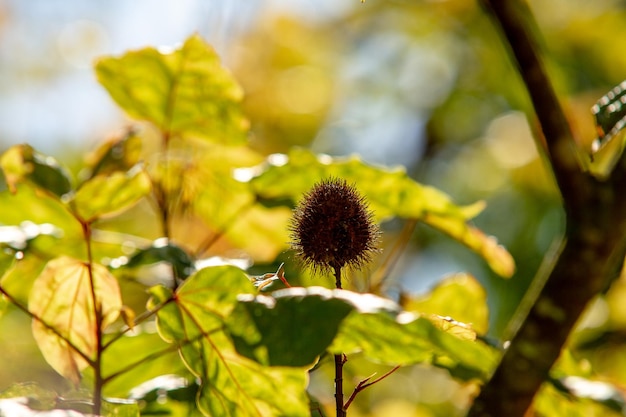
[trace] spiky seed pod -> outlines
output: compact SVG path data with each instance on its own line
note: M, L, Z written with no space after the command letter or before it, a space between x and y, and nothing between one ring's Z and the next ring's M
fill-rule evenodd
M345 180L336 178L327 178L316 184L304 197L296 208L289 228L291 235L291 245L304 265L311 268L316 272L326 272L332 269L336 271L344 267L359 269L369 262L376 251L380 233L378 225L373 221L373 216L364 197L360 195L354 186L349 185Z

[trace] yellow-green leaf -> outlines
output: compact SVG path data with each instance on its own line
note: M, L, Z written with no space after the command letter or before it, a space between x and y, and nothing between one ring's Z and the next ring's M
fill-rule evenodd
M121 137L106 141L87 157L88 172L85 178L91 178L96 175L110 174L116 171L126 171L130 169L139 162L141 156L142 142L141 138L134 129L130 129Z
M433 213L426 213L422 221L427 224L445 233L466 246L481 256L495 273L505 278L510 278L515 271L515 261L509 252L501 245L500 245L495 237L487 235L480 230L465 222L462 222L455 218Z
M80 373L88 364L88 360L94 359L97 349L96 333L101 331L118 317L122 304L119 286L117 281L103 265L93 264L90 268L85 262L67 257L59 257L49 262L34 283L29 299L29 309L38 319L33 319L32 328L34 337L46 361L60 374L76 384L80 381ZM96 317L96 305L100 309L102 327L98 328Z
M309 404L306 390L308 379L307 368L295 367L272 367L264 366L237 354L230 341L223 331L205 336L204 340L186 345L181 349L181 354L189 367L203 382L197 401L198 406L204 415L213 416L246 417L267 417L282 416L305 417L310 416Z
M366 164L356 157L336 158L325 155L316 155L305 149L294 149L287 155L276 154L269 157L265 165L238 171L238 177L245 179L247 174L253 188L261 201L298 200L320 179L330 177L340 177L355 185L367 199L377 219L384 220L394 216L421 221L445 233L474 251L485 259L494 272L504 277L511 277L515 269L513 258L492 236L488 236L467 223L482 211L485 205L482 201L466 206L456 205L448 195L435 188L421 184L411 179L402 168L390 169Z
M84 183L76 193L72 202L73 206L77 213L83 220L88 221L94 220L100 217L116 213L128 208L137 202L141 198L149 193L151 189L151 181L148 175L138 166L127 172L115 172L110 175L99 175Z
M69 174L65 169L61 167L55 159L49 156L43 155L36 151L29 145L15 145L4 152L0 158L0 167L3 172L8 186L12 193L18 191L16 187L18 183L26 181L30 182L40 189L45 190L59 197L71 190L71 182Z
M463 369L465 376L457 375L463 378L478 378L486 380L497 363L497 352L482 343L474 341L464 332L460 334L452 329L428 318L405 312L395 317L389 314L352 312L343 322L338 334L328 350L334 353L348 353L361 352L371 360L392 365L407 365L421 363L436 363L454 373Z
M98 79L112 97L131 117L152 122L168 137L193 137L224 144L240 144L245 142L249 123L244 117L240 108L243 92L232 76L220 63L217 54L200 36L194 34L181 47L175 50L148 48L129 52L120 57L107 57L97 61L96 70Z
M231 341L224 332L226 323L237 303L237 295L244 293L252 294L256 291L244 272L234 267L221 266L202 269L188 278L176 292L175 297L157 312L159 334L168 342L176 342L180 347L180 352L187 367L202 381L201 392L197 400L198 405L205 415L218 416L256 417L284 415L297 416L309 416L308 400L306 394L307 368L266 367L238 354ZM166 291L156 290L153 294L152 306L166 302L170 299Z
M486 334L489 322L486 291L473 276L463 273L459 273L446 278L428 293L418 297L408 298L403 304L403 308L409 311L450 317L455 320L470 325L472 329L481 334Z

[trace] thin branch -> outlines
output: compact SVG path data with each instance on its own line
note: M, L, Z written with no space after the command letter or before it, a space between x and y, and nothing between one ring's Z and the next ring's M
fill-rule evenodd
M91 244L91 224L77 217L81 224L85 241L87 253L87 265L90 287L90 293L93 304L93 311L95 322L96 356L93 366L94 372L93 413L99 416L101 407L103 382L102 377L102 356L103 348L102 344L103 332L103 321L102 306L96 292L96 285L93 273L93 258Z
M234 226L244 213L252 208L257 201L252 201L251 203L243 205L239 209L235 211L222 228L209 236L203 241L200 244L194 252L196 257L200 256L211 248L220 238L224 236L227 231Z
M391 271L396 265L398 261L403 254L418 223L417 219L407 219L402 229L398 238L380 266L374 273L370 281L372 284L368 292L376 294L381 292L382 288L386 281Z
M400 368L400 365L397 365L385 374L378 378L373 381L367 382L376 375L374 374L364 379L358 383L350 397L344 406L344 410L347 410L352 402L355 398L358 393L375 384L386 378Z
M168 353L174 352L180 348L197 341L212 334L223 330L223 328L216 328L209 332L203 333L189 340L184 340L177 344L172 344L166 348L156 352L154 352L130 364L118 371L102 379L104 384L108 383L112 380L126 373L131 371L138 366L142 364L159 358Z
M157 352L154 352L130 364L118 371L102 379L103 384L107 384L112 380L126 373L131 371L135 368L143 363L151 361L159 358L168 353L174 352L178 349L180 345L173 344Z
M140 324L151 317L155 314L161 309L169 303L175 299L170 297L169 299L156 306L153 310L147 310L142 313L133 320L133 325L135 326ZM105 350L113 343L120 338L133 329L128 326L116 334L109 340L103 344L102 349Z
M8 300L20 310L26 314L33 319L37 321L63 341L84 360L85 360L88 365L93 367L95 364L94 360L89 357L88 355L83 352L75 345L63 335L53 326L49 324L36 315L31 312L27 307L23 305L0 285L0 293L4 295Z
M322 409L319 403L318 403L313 407L312 406L311 411L316 411L319 415L321 417L325 417L325 414L324 414Z

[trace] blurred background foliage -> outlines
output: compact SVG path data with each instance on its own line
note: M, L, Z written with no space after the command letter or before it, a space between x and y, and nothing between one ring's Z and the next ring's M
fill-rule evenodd
M358 154L368 163L406 166L412 178L446 191L460 205L484 199L488 207L474 222L479 228L495 236L513 254L518 268L513 279L505 281L493 275L481 259L454 241L420 225L390 276L389 295L421 294L450 273L469 272L485 287L489 309L489 337L500 338L528 285L563 230L563 217L553 181L532 141L538 133L523 86L494 27L477 2L461 0L348 0L142 1L79 2L3 0L0 5L0 149L25 141L44 152L55 156L77 175L87 153L125 124L123 116L94 78L93 58L149 45L171 47L195 31L212 43L245 90L244 109L251 123L251 148L265 155L301 146L332 155ZM626 6L624 0L534 0L530 2L541 32L546 65L583 149L596 137L589 109L598 98L625 78ZM443 371L419 367L403 370L362 394L350 415L443 416L465 407L472 388L450 380ZM624 352L626 279L622 279L590 308L576 337L569 373L597 377L625 387L626 359ZM52 386L59 380L44 363L29 334L22 333L27 319L17 312L10 312L14 319L0 321L0 390L14 382L48 378ZM147 208L139 206L99 228L135 230L149 230L155 225L136 221ZM402 221L385 223L384 245L390 246L401 236ZM355 358L348 368L356 380L378 369ZM173 227L174 233L195 240L193 224L182 223ZM311 391L322 401L328 394L314 376ZM211 249L222 255L231 249L223 238ZM268 273L277 264L264 259L257 270ZM5 219L0 208L0 224L12 224L13 219ZM255 155L240 155L241 161L254 161Z

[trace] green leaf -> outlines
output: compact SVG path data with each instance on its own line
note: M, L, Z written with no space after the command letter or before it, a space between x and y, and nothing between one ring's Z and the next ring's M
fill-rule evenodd
M33 335L46 361L60 374L76 384L80 381L80 373L88 364L85 358L95 359L97 347L96 333L101 331L118 317L122 305L120 291L117 281L103 265L93 264L90 272L89 267L85 262L67 257L59 257L49 262L34 283L29 299L29 309L39 320L34 319L32 325ZM97 328L97 324L94 305L100 305L102 319L101 328ZM82 355L72 348L68 342L78 349ZM92 284L96 299L92 295ZM49 327L55 328L55 334Z
M132 400L117 398L107 398L102 401L102 413L104 417L140 417L140 412L139 407L136 401Z
M437 284L433 290L423 296L408 298L403 304L404 310L426 314L436 314L440 316L447 316L459 321L470 325L472 329L481 334L486 334L489 323L486 292L477 280L469 274L459 273L446 278Z
M57 238L62 237L63 231L50 223L38 224L28 221L24 221L18 226L0 226L0 243L5 244L13 249L20 250L25 249L31 241L40 236L51 236Z
M605 382L596 382L577 377L572 377L565 385L563 380L552 380L551 383L543 384L541 389L535 398L533 408L540 415L551 416L564 415L574 417L614 417L623 416L625 400L619 389Z
M108 379L103 391L106 396L121 397L127 396L131 390L151 379L165 374L175 374L191 376L180 360L178 353L156 333L141 330L144 326L140 325L135 327L131 335L121 337L107 347L103 352L102 361L104 372L104 377ZM84 379L92 380L93 376L91 371L86 369Z
M197 400L199 407L205 415L228 416L268 416L281 415L306 416L309 412L305 391L307 377L305 368L264 367L237 354L231 342L226 336L223 330L236 305L238 294L249 294L255 291L247 275L235 267L222 266L202 269L188 278L171 299L164 291L153 292L152 304L167 303L157 314L159 334L167 341L178 343L186 365L202 381L201 390Z
M271 155L265 166L239 171L238 178L250 178L252 188L262 201L280 200L288 198L295 202L317 182L322 178L339 177L354 183L358 189L367 199L377 218L383 220L394 216L419 220L447 234L476 252L485 259L493 271L504 277L512 276L515 266L511 255L492 237L484 234L467 223L472 218L479 214L484 207L484 202L478 202L469 206L459 206L453 203L449 196L435 188L423 185L412 180L403 169L389 169L368 165L356 157L342 158L335 158L325 155L316 155L307 150L297 149L292 151L287 155Z
M84 390L80 390L65 392L62 396L35 383L23 383L12 385L0 393L0 415L5 416L38 417L73 416L92 416L93 400L90 393ZM139 417L139 409L137 403L133 400L107 398L102 401L102 410L99 415L103 417Z
M271 417L276 416L309 416L310 412L306 393L307 379L307 368L277 367L266 367L237 354L230 341L224 332L216 332L199 341L185 345L181 350L184 361L189 367L203 382L197 400L198 406L205 415L214 416L230 416L234 417L261 416Z
M189 254L184 250L178 246L170 242L164 243L160 240L153 242L153 246L138 251L132 255L124 267L132 268L140 266L153 264L161 262L165 262L173 266L176 272L176 276L182 278L188 277L194 271L194 264Z
M592 146L592 154L598 151L607 143L622 130L626 127L626 107L623 102L626 101L626 81L624 81L598 100L591 110L596 120L596 128L598 132L598 137Z
M108 175L118 171L125 172L129 170L140 161L142 144L141 138L134 129L129 129L122 137L107 141L100 146L87 159L87 163L89 171L86 178L91 178L97 175Z
M137 166L127 172L115 172L110 175L99 175L91 179L83 184L76 193L72 202L74 208L79 216L86 221L92 221L103 216L110 215L125 210L137 202L141 198L148 194L151 189L151 180L144 170Z
M231 145L244 143L247 139L248 122L241 113L240 104L243 97L243 91L232 76L220 63L217 54L200 36L194 34L181 47L173 51L151 48L128 52L120 57L107 57L99 60L95 67L98 79L112 97L131 117L152 122L169 137L195 137L213 142Z
M36 151L30 145L15 145L4 152L0 158L0 167L3 172L8 186L13 194L17 191L16 185L27 180L37 187L59 197L71 191L71 182L69 173L63 168L58 163L54 158L42 154Z
M230 335L239 353L251 358L264 365L279 366L304 366L313 364L332 342L342 321L354 308L352 304L340 298L332 298L332 291L317 287L305 288L293 288L275 292L272 296L240 297L240 301L228 321Z
M242 270L231 266L221 266L202 269L191 276L177 289L174 301L168 304L157 313L159 334L168 342L176 340L191 340L221 328L235 306L238 294L253 293L254 289L247 276ZM159 294L152 303L166 301L167 294Z
M55 407L57 397L57 393L45 388L36 383L30 382L28 383L16 383L11 385L0 393L0 398L5 399L22 400L24 401L18 401L17 404L24 404L34 410L49 410ZM4 407L0 406L0 411L2 411ZM9 403L3 402L2 405L5 405ZM1 415L5 415L3 412Z
M192 151L186 152L179 151L170 153L156 163L149 166L151 177L167 193L167 200L176 204L171 210L190 211L199 216L213 234L221 236L230 244L244 251L257 262L272 262L285 247L288 239L286 226L292 212L286 207L267 208L256 202L254 194L248 184L235 180L232 172L242 167L249 167L261 163L264 159L261 155L245 147L230 147L204 144L194 147Z
M447 329L437 325L430 319L405 313L395 316L388 313L362 313L352 312L342 323L339 333L329 348L332 353L350 353L361 352L371 360L392 365L408 365L420 363L432 363L451 370L464 370L458 376L487 380L496 364L497 356L494 350L465 336L467 332L464 328L461 337L454 334L456 326Z
M279 207L269 208L263 207L259 204L254 204L248 209L243 211L233 226L226 229L225 235L234 245L243 250L259 263L273 261L280 253L286 249L289 240L287 224L292 215L292 211L286 207Z
M332 290L316 287L279 290L273 293L274 298L266 296L240 296L240 304L233 313L228 323L230 332L240 353L264 364L297 366L313 363L316 357L327 349L334 353L351 353L362 352L372 360L391 365L410 365L420 363L430 363L449 369L458 377L487 379L496 363L496 352L475 340L475 333L462 323L435 316L428 318L401 311L398 305L389 300L369 294L360 294L343 290Z
M164 415L194 417L199 417L203 415L197 409L195 400L199 391L199 387L194 378L189 379L181 377L177 375L169 374L171 375L162 375L145 382L131 391L130 396L142 404L141 415Z
M469 224L450 217L427 213L421 220L451 237L468 247L483 258L494 272L505 278L510 278L515 271L515 263L510 253L501 245L500 245L495 237L487 235L475 227Z
M11 303L10 302L4 295L5 294L0 294L0 318L1 320Z

